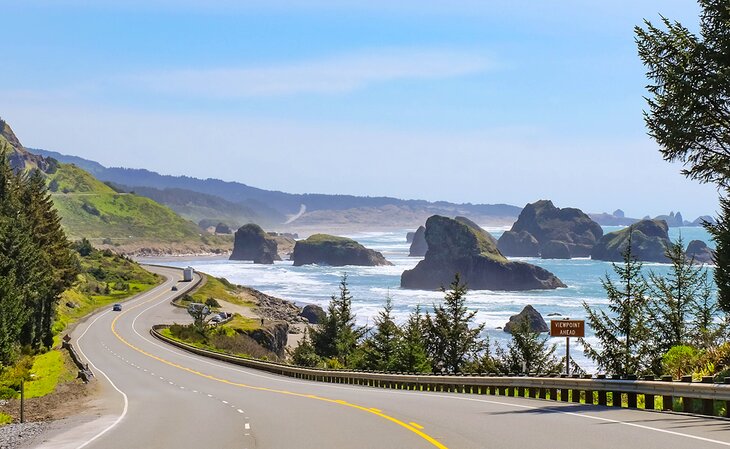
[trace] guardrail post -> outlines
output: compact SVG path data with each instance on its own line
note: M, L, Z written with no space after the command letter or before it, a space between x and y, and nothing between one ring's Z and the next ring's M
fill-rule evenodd
M730 417L730 400L726 400L725 403L725 418ZM725 385L726 384L730 384L730 377L726 377L724 380Z
M714 416L714 399L702 399L702 414L710 416ZM703 376L702 383L714 383L714 376Z
M592 388L587 388L585 391L585 398L584 403L589 405L593 405L594 403L594 396ZM591 380L594 377L590 374L583 374L583 379Z
M612 407L622 407L622 393L619 391L612 391ZM618 375L612 375L610 380L620 380L622 376Z
M655 395L653 394L645 393L644 396L644 409L649 410L654 410L655 408ZM650 381L654 381L655 377L652 375L647 375L642 378L642 380Z
M633 392L629 392L628 394L627 392L627 404L628 408L637 408L637 393ZM634 374L630 374L626 376L627 380L636 381L638 377Z
M687 413L691 413L693 410L693 399L688 397L682 397L683 411ZM690 375L686 375L681 377L681 382L687 383L691 383L692 381L692 376Z
M663 410L674 411L674 400L673 396L669 395L663 395L662 398L663 406ZM661 381L666 382L673 382L673 377L670 375L661 376Z

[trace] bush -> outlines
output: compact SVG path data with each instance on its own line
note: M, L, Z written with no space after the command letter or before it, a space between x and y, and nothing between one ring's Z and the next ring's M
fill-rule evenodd
M12 388L5 386L0 386L0 399L6 400L9 399L13 399L19 396L19 392Z
M684 375L693 373L698 362L698 353L696 349L690 346L683 345L679 345L671 348L662 358L662 366L665 374L671 375L678 379Z
M214 298L212 297L210 297L206 299L205 304L210 307L213 308L213 307L218 308L220 307L220 305L218 301Z

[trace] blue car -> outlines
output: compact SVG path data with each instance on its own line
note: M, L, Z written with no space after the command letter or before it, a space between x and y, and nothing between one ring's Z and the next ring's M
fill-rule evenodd
M117 303L113 305L113 311L121 311L122 309L122 305L118 303Z

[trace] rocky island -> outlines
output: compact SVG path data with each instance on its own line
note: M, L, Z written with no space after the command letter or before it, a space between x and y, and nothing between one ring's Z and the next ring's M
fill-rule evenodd
M662 220L644 219L624 229L604 235L595 246L591 254L591 259L616 262L622 261L624 252L631 241L631 247L632 255L636 260L650 262L668 262L665 252L670 242L668 235L668 224Z
M468 220L459 220L436 215L427 219L425 236L429 249L425 257L414 269L405 271L401 277L401 287L409 289L422 289L431 290L446 286L452 281L457 272L470 289L514 291L538 289L553 289L566 286L555 275L540 267L526 263L507 260L497 248L496 242L491 235Z
M276 260L282 260L278 254L278 246L276 241L270 236L259 226L253 223L249 223L241 227L235 232L234 241L234 247L229 260L250 260L258 264L272 264Z
M428 249L428 245L425 239L425 226L420 226L413 234L409 251L409 257L424 257Z
M354 265L359 266L371 266L392 265L381 253L367 248L352 239L324 234L315 234L304 240L296 241L292 255L293 265L298 266L309 264L314 264L336 266Z
M603 231L600 225L591 219L587 214L576 208L556 208L550 200L541 200L534 203L527 204L510 230L504 233L498 241L498 248L504 255L519 257L540 257L544 259L569 259L575 257L588 257L591 253L592 248L603 235Z

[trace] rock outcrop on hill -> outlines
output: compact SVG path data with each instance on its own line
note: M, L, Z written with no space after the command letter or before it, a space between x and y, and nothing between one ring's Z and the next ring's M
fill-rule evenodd
M215 231L214 229L215 234L225 234L223 235L231 234L232 232L231 228L226 224L225 223L219 222L215 227Z
M500 238L498 247L502 253L508 256L524 256L550 258L555 254L558 258L588 257L594 245L603 235L602 228L586 214L575 208L556 208L550 200L541 200L525 206L510 231L505 232ZM565 257L564 250L558 243L562 243L568 251L567 257Z
M233 251L229 259L232 260L250 260L258 264L273 264L275 260L281 260L278 254L278 248L277 243L274 239L264 232L262 228L255 224L251 223L243 226L238 229L235 234Z
M686 254L687 258L694 259L695 262L705 264L714 264L713 255L714 257L714 251L708 247L706 243L700 240L692 240L688 245L686 250Z
M425 236L429 249L425 257L414 269L405 271L401 277L401 287L409 289L422 289L431 290L450 285L456 273L460 274L462 280L472 290L497 290L512 291L538 289L552 289L566 286L557 277L543 268L522 262L509 261L500 253L492 236L477 226L466 222L436 215L427 219Z
M248 331L247 334L260 345L280 357L284 356L285 349L287 344L289 331L289 323L282 321L275 322L265 322L262 327L254 330Z
M591 254L591 259L618 262L623 261L623 254L631 239L631 247L632 257L640 261L655 262L667 262L668 260L665 254L666 248L670 243L668 235L668 227L665 221L644 219L624 229L604 235L599 242L595 245Z
M511 334L513 329L517 327L521 324L522 320L527 319L532 332L537 332L541 333L546 332L550 329L541 314L531 305L526 305L519 314L510 316L509 320L503 327L503 331Z
M407 232L406 237L406 243L410 243L409 244L413 242L413 239L415 235L415 231L410 231L412 232Z
M428 249L428 245L425 238L425 232L426 228L424 226L420 226L415 233L414 233L409 252L409 257L424 257Z
M309 304L304 307L301 312L300 316L307 319L310 324L317 324L326 317L326 313L321 307L317 305Z
M324 234L315 234L304 240L296 241L292 255L294 266L299 266L309 264L314 264L336 266L354 265L359 266L369 266L392 265L381 253L366 248L352 239Z

